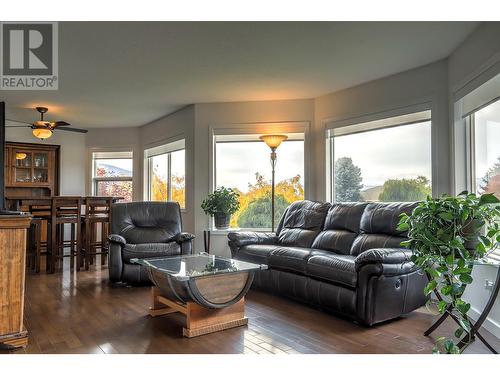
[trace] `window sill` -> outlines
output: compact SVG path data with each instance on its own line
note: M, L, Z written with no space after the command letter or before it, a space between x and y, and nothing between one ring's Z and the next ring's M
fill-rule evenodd
M233 232L242 232L246 231L259 232L271 232L270 227L269 229L263 228L262 229L258 228L237 228L223 229L219 229L211 228L213 229L209 229L211 235L220 236L226 236L228 233Z

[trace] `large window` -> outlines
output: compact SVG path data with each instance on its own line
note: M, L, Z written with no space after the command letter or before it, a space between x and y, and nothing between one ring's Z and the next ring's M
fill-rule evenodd
M146 175L147 191L147 199L153 201L176 201L180 203L181 208L185 208L185 144L184 140L180 140L168 144L145 150L146 167L148 172Z
M359 201L416 201L424 199L431 194L431 130L430 111L416 113L338 128L330 130L330 140L331 200L336 202Z
M108 196L121 197L125 201L132 201L132 188L133 166L132 152L95 152L92 154L93 170L92 180L93 182L93 194L97 196Z
M231 228L257 228L266 229L271 227L271 176L270 149L266 144L259 140L258 135L216 135L215 140L215 184L217 188L222 186L235 189L239 193L240 209L233 216L230 224ZM289 139L281 144L277 150L277 158L275 184L276 188L275 207L275 219L277 224L287 206L294 201L304 199L304 134L288 134Z
M500 198L500 100L486 106L470 115L469 123L471 124L472 143L471 141L473 161L472 187L475 192L482 193L493 193Z

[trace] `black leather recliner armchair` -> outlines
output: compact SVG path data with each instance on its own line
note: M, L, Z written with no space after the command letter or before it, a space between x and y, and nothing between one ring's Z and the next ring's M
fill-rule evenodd
M411 213L416 203L344 203L334 204L306 201L294 202L287 208L275 233L233 232L228 235L230 247L234 258L268 265L268 269L255 274L254 287L285 296L314 305L369 326L400 316L425 304L426 300L423 290L427 282L426 276L410 260L411 250L401 248L400 243L406 239L405 234L396 230L401 212Z
M192 253L192 241L194 235L182 231L182 226L180 206L177 202L133 202L112 204L111 219L111 229L109 255L109 277L111 282L145 283L149 281L146 270L139 265L129 263L132 258L151 258Z

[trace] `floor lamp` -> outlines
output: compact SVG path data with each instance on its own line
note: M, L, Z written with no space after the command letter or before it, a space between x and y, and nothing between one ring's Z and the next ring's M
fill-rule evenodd
M272 179L271 202L271 212L272 216L271 225L271 231L274 232L275 226L275 171L276 161L277 157L276 150L282 142L289 138L287 137L289 136L283 135L268 134L270 135L264 135L260 137L260 140L264 141L268 147L270 147L271 151L270 158L272 170Z

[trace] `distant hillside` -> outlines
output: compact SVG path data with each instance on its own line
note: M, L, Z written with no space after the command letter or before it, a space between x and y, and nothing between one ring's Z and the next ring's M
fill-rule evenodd
M360 192L361 196L364 201L378 201L379 196L383 189L383 186L374 186L376 187L369 188Z
M123 177L132 176L132 171L128 170L118 167L106 164L100 164L99 167L105 170L105 176L121 176Z

